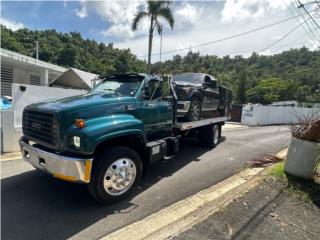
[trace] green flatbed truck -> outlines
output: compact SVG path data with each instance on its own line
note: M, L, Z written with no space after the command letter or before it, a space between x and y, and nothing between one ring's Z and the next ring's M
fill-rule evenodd
M159 77L141 74L116 74L103 77L101 82L90 92L84 95L32 104L26 107L23 112L23 136L20 141L23 158L37 169L63 180L87 184L90 192L96 200L103 204L107 204L119 201L127 197L133 192L151 164L157 161L174 156L179 151L179 137L188 135L196 136L204 146L212 148L217 144L221 135L221 128L227 119L227 112L214 118L204 119L192 122L177 122L176 112L177 98L171 83L168 81L169 90L164 97L163 80Z

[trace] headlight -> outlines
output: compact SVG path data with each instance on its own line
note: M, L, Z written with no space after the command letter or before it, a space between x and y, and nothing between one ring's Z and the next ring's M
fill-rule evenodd
M78 136L74 136L73 139L74 146L77 148L80 148L80 137Z

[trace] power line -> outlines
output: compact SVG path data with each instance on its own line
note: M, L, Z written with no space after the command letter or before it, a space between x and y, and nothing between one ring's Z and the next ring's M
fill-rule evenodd
M282 1L286 7L289 11L292 16L294 16L298 23L300 23L299 19L298 19L290 8L285 1L286 0L282 0ZM309 32L307 30L305 27L306 26L302 26L307 35L309 35L309 36L312 40L312 37L314 41L315 40L314 36Z
M315 40L320 42L320 33L319 35L318 31L315 30L312 34L315 36ZM297 6L297 8L296 8L299 13L303 13L303 10L302 12L301 8L298 7L300 3L299 0L296 0ZM306 23L308 27L310 32L312 32L311 28L308 22L306 22ZM305 16L303 15L301 15L304 20L305 20ZM309 16L308 12L309 13L305 8L304 9L307 13ZM311 21L311 25L313 25L313 21ZM317 9L312 10L314 11Z
M282 37L276 41L264 48L259 51L258 53L262 52L272 47L287 37L292 33L302 26L308 19L304 20L306 21L300 23L300 24L296 26L287 33Z
M319 24L315 21L309 12L310 11L307 11L304 5L305 4L303 4L298 0L297 0L300 5L299 4L298 8L303 8L308 15L317 27L320 29L320 28Z
M186 50L209 45L214 44L228 40L242 36L255 32L260 30L274 26L291 20L295 18L304 14L305 13L301 13L301 14L288 18L270 24L257 28L241 33L232 35L231 36L220 39L213 41L200 44L189 47L177 49L178 50L173 50L162 52L161 54L164 55L178 52ZM152 56L156 56L160 54L161 53L155 53L156 54L152 54ZM142 55L144 56L139 56L141 57L145 57L148 55Z

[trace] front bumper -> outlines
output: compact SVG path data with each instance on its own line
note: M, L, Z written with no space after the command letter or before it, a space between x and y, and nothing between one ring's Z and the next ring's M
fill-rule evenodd
M178 101L177 104L177 116L180 117L180 116L182 117L186 116L185 115L189 110L190 105L190 101Z
M64 156L45 151L36 147L30 145L26 142L20 139L20 146L23 158L26 161L36 168L45 172L57 178L68 181L84 183L89 183L91 174L92 162L93 159L87 158L77 158Z

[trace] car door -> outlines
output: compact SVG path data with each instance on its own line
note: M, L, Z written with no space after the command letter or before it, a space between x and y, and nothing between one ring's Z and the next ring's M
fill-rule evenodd
M147 135L155 134L156 133L168 129L168 127L171 127L172 119L172 113L173 109L172 107L172 103L163 99L161 89L162 84L160 79L150 79L145 87L144 92L141 109L142 117Z
M217 81L212 77L208 75L205 75L204 80L204 100L202 110L206 111L210 111L215 110L218 108L219 104L219 94L217 86Z

